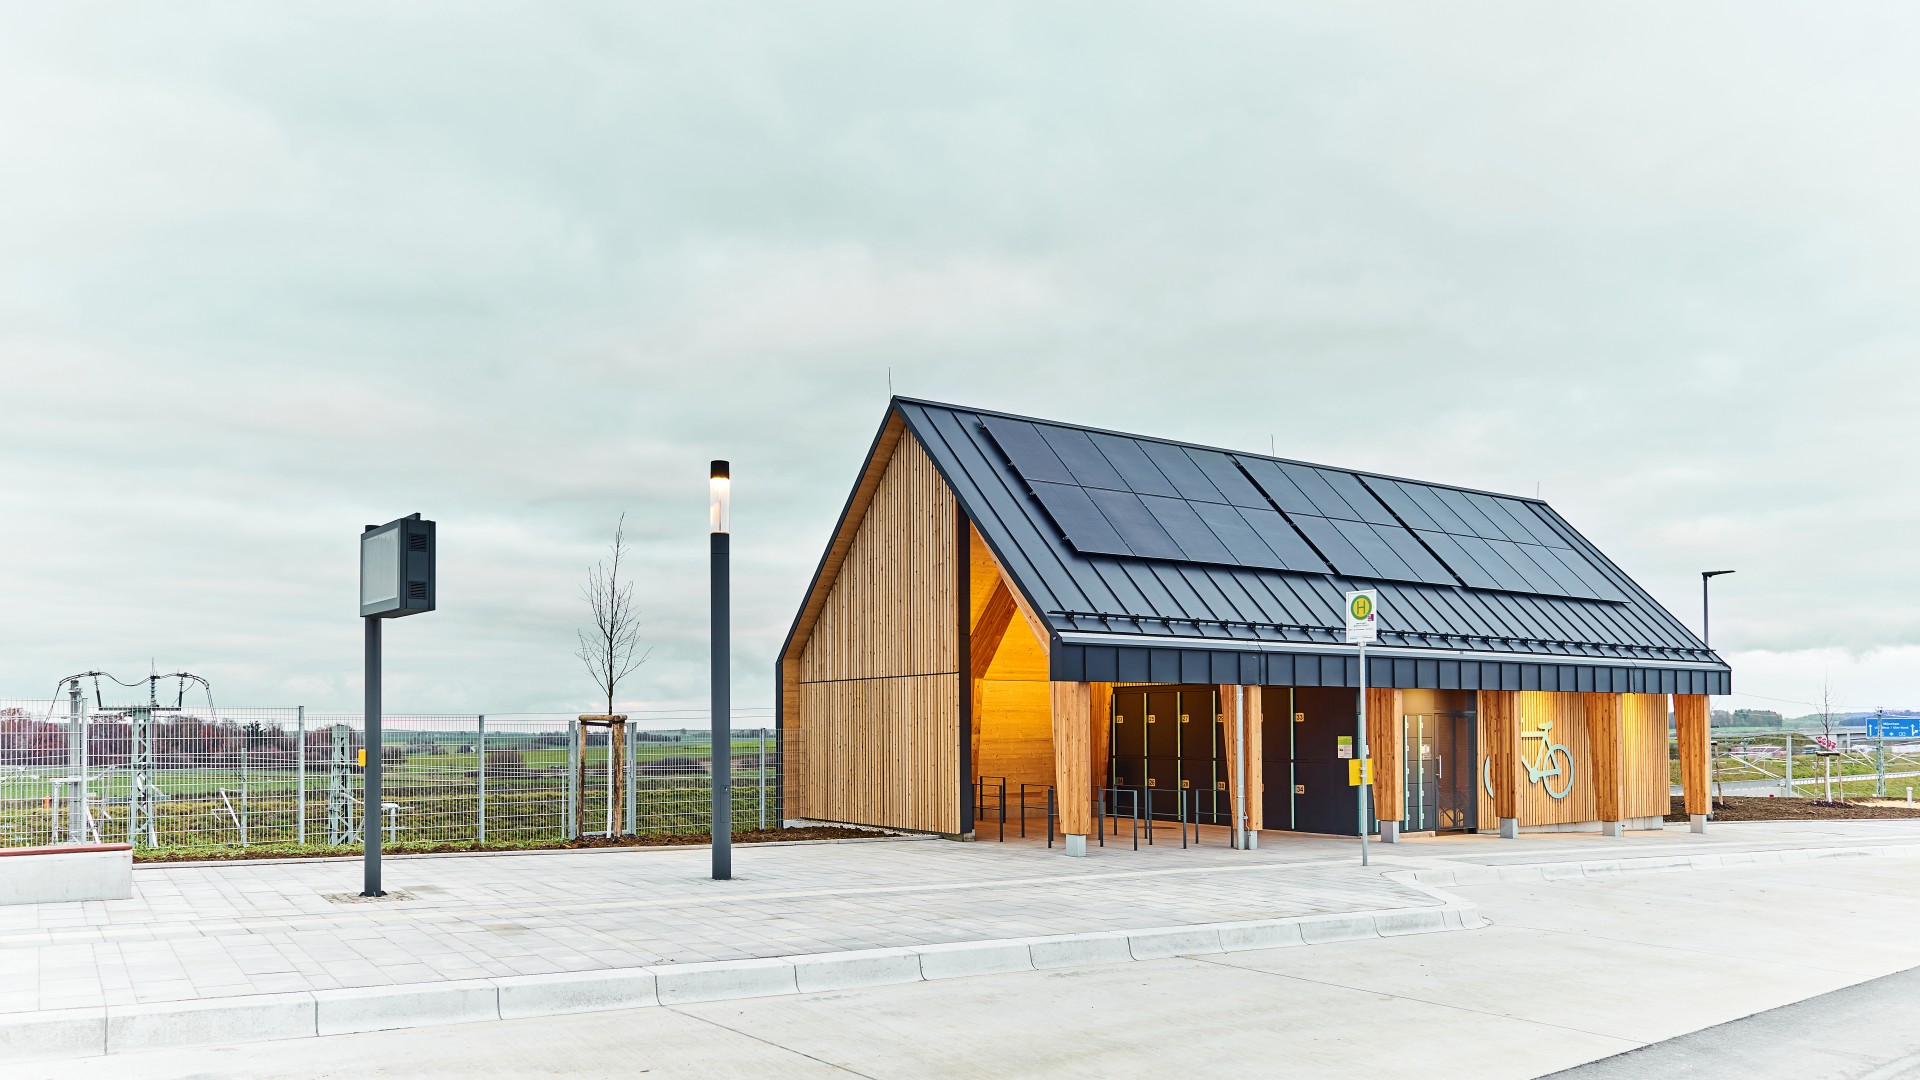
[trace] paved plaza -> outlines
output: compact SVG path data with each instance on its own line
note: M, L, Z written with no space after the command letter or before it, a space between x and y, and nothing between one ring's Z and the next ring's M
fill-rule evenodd
M387 866L386 885L411 897L373 903L348 901L360 882L357 861L140 866L132 900L0 908L0 1012L11 1013L513 976L1427 907L1446 902L1402 871L1664 856L1814 849L1862 844L1920 846L1920 822L1734 824L1697 837L1681 826L1612 840L1591 834L1531 835L1514 842L1479 836L1415 839L1393 846L1373 845L1373 866L1359 867L1356 840L1267 833L1258 852L1229 851L1219 830L1205 829L1200 844L1183 850L1171 831L1138 851L1115 843L1073 860L1035 840L965 844L923 839L737 848L733 882L713 883L703 847L393 859Z

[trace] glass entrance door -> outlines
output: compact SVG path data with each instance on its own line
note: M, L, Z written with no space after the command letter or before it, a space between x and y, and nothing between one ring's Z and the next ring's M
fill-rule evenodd
M1477 798L1472 782L1474 756L1472 715L1464 712L1407 714L1404 718L1404 740L1406 817L1404 826L1407 831L1436 831L1469 830L1476 828Z

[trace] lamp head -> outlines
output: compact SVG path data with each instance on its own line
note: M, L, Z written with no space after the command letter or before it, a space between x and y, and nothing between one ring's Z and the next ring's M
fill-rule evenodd
M710 464L710 533L730 533L730 463L725 460L713 460Z

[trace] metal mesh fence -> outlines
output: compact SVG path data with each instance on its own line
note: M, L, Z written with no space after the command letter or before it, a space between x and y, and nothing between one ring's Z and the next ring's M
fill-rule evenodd
M358 844L364 821L364 725L359 714L321 714L298 708L193 709L144 706L100 709L69 701L0 701L0 847L44 844L79 838L173 847ZM707 731L626 729L616 749L609 731L562 716L383 716L383 827L390 839L432 842L566 840L578 835L707 831L710 820L711 742ZM733 733L733 819L736 829L780 825L779 748L771 730Z
M1904 737L1872 738L1848 732L1825 735L1798 731L1747 735L1713 734L1711 745L1710 774L1716 796L1763 796L1841 800L1906 799L1910 790L1920 790L1920 738ZM1671 782L1680 783L1676 748L1670 743Z

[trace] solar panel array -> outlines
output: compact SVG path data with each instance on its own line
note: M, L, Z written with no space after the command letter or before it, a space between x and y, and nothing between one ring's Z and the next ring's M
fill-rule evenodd
M1079 552L1400 581L1621 601L1626 598L1606 575L1525 501L1265 458L1001 417L984 417L985 427L1071 545Z

